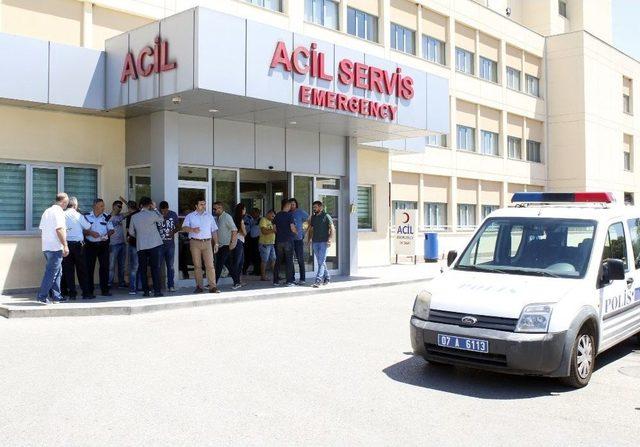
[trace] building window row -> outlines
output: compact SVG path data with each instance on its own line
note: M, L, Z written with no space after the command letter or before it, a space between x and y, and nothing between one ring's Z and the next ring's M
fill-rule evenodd
M423 43L423 58L429 61L437 63L441 65L445 65L445 43L442 41L427 35L422 35Z
M475 74L474 73L474 68L473 63L474 59L474 55L472 52L465 50L461 48L456 48L456 70L463 73L471 75Z
M480 78L496 83L498 82L497 71L497 62L481 56L480 59L480 67L479 74Z
M62 190L78 198L80 211L89 212L97 195L98 174L97 169L71 166L51 165L43 165L27 163L0 163L0 231L6 232L21 231L32 231L38 228L41 216L45 209L52 205L58 192Z
M268 9L279 12L282 12L282 0L247 0L249 3Z
M499 134L491 131L481 130L480 139L480 153L486 155L491 155L496 156L500 155L499 146ZM469 126L457 125L457 150L475 152L475 129ZM541 148L541 143L534 140L526 140L526 160L538 163L542 163ZM522 139L517 137L507 136L507 149L509 158L518 160L522 160Z
M394 23L391 23L391 48L396 50L410 54L415 54L415 48L414 44L415 40L415 31Z

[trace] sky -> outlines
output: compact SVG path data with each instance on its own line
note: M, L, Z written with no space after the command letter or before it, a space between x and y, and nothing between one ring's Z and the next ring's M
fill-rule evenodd
M613 0L613 37L614 45L626 53L640 61L640 0Z

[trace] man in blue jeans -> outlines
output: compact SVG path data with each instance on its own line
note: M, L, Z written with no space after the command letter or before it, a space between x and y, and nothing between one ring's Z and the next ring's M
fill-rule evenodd
M113 225L114 232L109 239L109 275L108 284L111 289L116 272L116 263L117 265L117 279L119 288L125 288L125 283L124 278L126 254L126 248L124 230L122 223L126 216L122 213L123 201L117 200L112 203L112 211L107 220Z
M281 211L276 214L273 220L273 225L276 232L275 237L276 260L273 272L273 285L279 285L280 281L279 275L280 265L284 262L286 265L286 286L290 287L295 285L295 276L293 258L293 242L297 231L293 217L290 212L291 206L291 202L287 199L283 199Z
M297 232L294 238L293 243L294 252L298 263L299 273L299 280L298 284L305 284L306 278L304 252L304 233L309 214L304 210L299 208L297 200L294 198L290 198L291 208L290 212L293 216Z
M178 215L169 209L169 205L167 201L161 201L159 205L159 209L164 219L164 221L160 228L160 232L163 243L162 258L166 267L167 277L167 290L170 292L175 292L175 284L174 280L175 276L174 264L175 254L175 235L177 231L178 223Z
M46 262L45 272L37 296L38 301L44 304L51 303L50 297L55 302L62 302L67 300L61 296L60 286L62 271L62 259L69 254L69 250L66 238L66 221L64 211L68 204L69 200L66 193L58 193L56 197L56 203L50 207L46 209L42 215L39 227L42 233L42 249Z
M327 250L330 246L334 230L333 224L331 216L324 211L324 207L322 201L315 201L313 204L313 214L310 218L308 232L308 241L312 243L312 248L318 267L316 278L313 287L318 287L323 284L327 285L330 281L330 276L326 264Z

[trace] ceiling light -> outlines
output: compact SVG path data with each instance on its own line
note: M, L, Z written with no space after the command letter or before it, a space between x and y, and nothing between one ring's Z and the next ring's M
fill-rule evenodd
M216 113L220 111L217 109L209 109L209 113Z
M182 100L180 96L174 96L172 99L172 103L176 105L180 104Z
M289 124L294 125L298 123L295 121L290 121Z

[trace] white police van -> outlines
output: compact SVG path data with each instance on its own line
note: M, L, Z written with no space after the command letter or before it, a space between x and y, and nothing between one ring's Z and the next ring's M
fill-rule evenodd
M495 211L482 224L461 253L450 252L448 258L449 269L429 283L428 289L417 294L410 323L413 351L433 364L456 364L485 369L520 374L560 377L570 386L583 387L590 381L597 355L640 331L640 208L616 205L611 193L515 193L512 200L516 206Z

